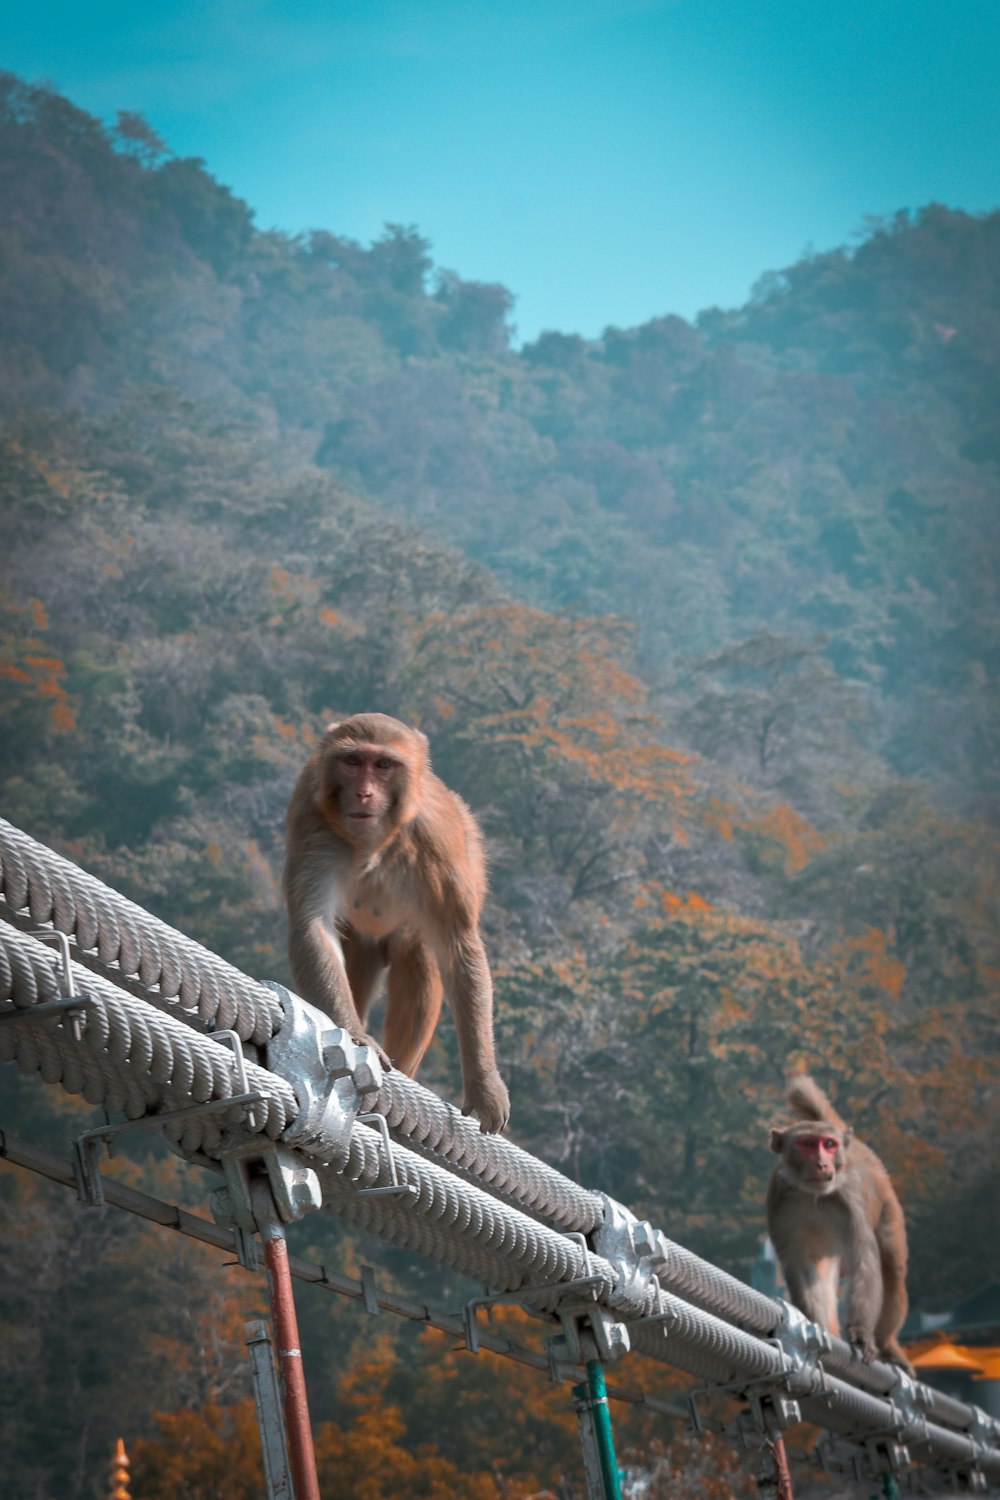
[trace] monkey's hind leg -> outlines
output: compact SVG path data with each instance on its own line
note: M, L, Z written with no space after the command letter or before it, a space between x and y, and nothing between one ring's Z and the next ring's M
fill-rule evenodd
M414 1077L433 1037L441 1011L443 988L437 964L424 943L417 939L409 942L392 944L387 987L387 1009L383 1035L385 1048L396 1067L409 1076Z
M908 1309L908 1300L905 1283L906 1268L891 1247L882 1246L882 1269L883 1291L882 1305L875 1331L875 1341L882 1357L913 1375L914 1369L898 1341L897 1334L905 1319Z

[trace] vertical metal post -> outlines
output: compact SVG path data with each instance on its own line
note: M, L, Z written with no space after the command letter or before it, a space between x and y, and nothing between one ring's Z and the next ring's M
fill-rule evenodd
M578 1419L584 1462L588 1500L621 1500L620 1474L617 1466L602 1363L595 1359L586 1363L587 1381L573 1387L574 1405Z
M782 1436L778 1435L772 1439L770 1446L774 1473L777 1500L794 1500L791 1479L784 1442Z
M253 1379L255 1400L261 1443L267 1500L294 1500L282 1415L280 1393L269 1328L263 1320L251 1320L244 1324L245 1340L249 1349Z
M269 1285L272 1321L276 1337L278 1364L282 1379L286 1435L295 1500L320 1500L320 1496L290 1269L283 1227L276 1214L269 1222L262 1224L258 1213Z

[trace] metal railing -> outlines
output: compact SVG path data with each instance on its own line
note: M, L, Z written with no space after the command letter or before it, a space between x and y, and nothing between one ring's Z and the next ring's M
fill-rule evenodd
M694 1374L703 1386L740 1398L757 1430L773 1439L801 1418L856 1444L872 1470L902 1473L915 1464L940 1470L970 1489L1000 1481L1000 1422L881 1363L861 1364L850 1348L795 1312L690 1253L601 1193L590 1192L504 1138L484 1135L455 1108L399 1072L384 1073L372 1049L359 1047L325 1016L286 990L252 979L0 819L0 1057L126 1120L84 1133L74 1147L77 1194L88 1203L102 1201L99 1147L111 1135L130 1128L157 1128L184 1155L222 1174L212 1207L246 1264L255 1259L254 1235L273 1248L288 1223L321 1208L485 1284L490 1291L468 1308L463 1324L469 1347L478 1347L476 1305L514 1299L559 1328L547 1355L551 1365L590 1371L591 1393L577 1408L604 1421L592 1366L616 1363L631 1350Z

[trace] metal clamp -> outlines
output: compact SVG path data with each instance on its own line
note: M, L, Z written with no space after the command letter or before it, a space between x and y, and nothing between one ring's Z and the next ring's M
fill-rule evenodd
M659 1253L657 1233L649 1222L640 1220L619 1202L602 1193L600 1197L604 1206L603 1221L592 1234L595 1252L610 1262L615 1271L615 1283L612 1295L613 1305L624 1310L641 1310L647 1305L648 1289L654 1273L654 1259Z
M379 1091L383 1080L382 1066L372 1047L357 1045L343 1028L334 1026L328 1016L278 984L267 982L280 999L285 1018L281 1028L266 1045L266 1066L292 1086L300 1108L296 1118L285 1128L281 1138L288 1146L303 1147L315 1155L325 1150L331 1158L346 1149L365 1094Z
M928 1441L927 1400L925 1388L900 1368L897 1372L897 1383L886 1396L893 1413L893 1433L903 1442L922 1443Z
M816 1322L810 1320L797 1308L785 1301L777 1299L782 1312L782 1318L772 1337L765 1341L779 1350L786 1362L783 1378L784 1388L793 1396L822 1393L827 1387L827 1376L820 1362L820 1355L831 1352L832 1342L829 1332Z
M771 1444L788 1428L802 1422L801 1409L797 1400L772 1390L768 1391L749 1388L744 1392L749 1408L748 1413L740 1413L737 1421L739 1426L747 1416L754 1432Z
M975 1493L983 1493L989 1489L989 1481L980 1461L988 1454L995 1459L997 1441L1000 1436L1000 1422L977 1406L971 1406L975 1418L966 1432L974 1447L975 1456L970 1464L959 1471L965 1489Z

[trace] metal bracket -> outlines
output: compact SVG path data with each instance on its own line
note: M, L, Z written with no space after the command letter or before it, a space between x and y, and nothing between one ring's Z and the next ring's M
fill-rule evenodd
M864 1446L874 1473L896 1475L909 1467L910 1463L909 1449L904 1444L897 1442L892 1435L879 1435L874 1437L870 1436L865 1439Z
M519 1305L532 1296L547 1295L560 1291L576 1291L595 1288L604 1279L596 1276L564 1282L531 1285L509 1292L487 1295L470 1300L463 1308L463 1318L465 1341L469 1353L478 1353L480 1348L477 1331L476 1314L478 1310L504 1304ZM573 1362L563 1358L564 1363Z
M697 1401L699 1397L730 1395L746 1401L750 1410L737 1415L736 1432L742 1447L748 1449L753 1445L748 1438L748 1431L769 1441L788 1427L796 1424L802 1420L798 1401L782 1393L780 1386L795 1374L789 1369L746 1382L727 1382L696 1388L688 1393L688 1408L692 1427L697 1434L708 1430L698 1410Z
M54 1015L68 1013L75 1029L79 1025L80 1035L74 1030L74 1038L80 1041L82 1033L83 1008L93 1003L93 997L82 996L78 995L34 1005L9 1009L0 1012L0 1022L12 1020L33 1021Z
M243 1040L235 1030L224 1029L212 1032L212 1040L229 1045L234 1053L234 1067L240 1092L247 1095L250 1091L247 1074ZM247 1122L251 1129L256 1129L258 1123L256 1113L252 1108L248 1108L246 1115Z
M993 1417L977 1406L970 1406L975 1418L967 1431L967 1436L974 1446L975 1456L967 1467L959 1466L956 1472L965 1488L972 1493L983 1493L989 1490L989 1481L981 1466L981 1458L987 1455L995 1456L997 1441L1000 1436L1000 1420Z
M629 1329L652 1328L658 1328L666 1339L669 1334L669 1324L676 1320L677 1313L672 1309L663 1307L663 1293L657 1276L654 1274L649 1276L649 1286L655 1294L655 1300L656 1312L637 1319L629 1319Z
M365 1308L370 1315L376 1316L380 1314L381 1310L379 1303L374 1271L370 1265L364 1264L360 1266L360 1282Z
M27 935L44 944L53 943L58 949L57 965L61 981L61 998L36 1005L14 1008L0 1012L0 1021L11 1020L27 1020L32 1021L65 1013L70 1021L74 1040L80 1041L82 1037L85 1007L94 1003L94 997L74 993L70 948L67 935L57 929L43 928L28 931Z
M364 1113L357 1116L359 1122L374 1126L380 1138L391 1185L357 1190L353 1196L417 1196L419 1191L415 1184L399 1184L392 1142L386 1119L379 1113Z
M223 1152L220 1161L226 1185L214 1190L210 1198L211 1210L217 1223L235 1226L251 1236L259 1229L253 1201L255 1184L261 1179L259 1169L263 1167L276 1213L282 1222L291 1223L322 1206L322 1191L317 1173L280 1145L270 1144L262 1149L257 1141Z
M563 1333L549 1342L555 1345L565 1345L566 1361L572 1364L586 1364L595 1358L603 1364L612 1363L631 1350L631 1341L628 1326L616 1318L615 1313L604 1307L593 1304L583 1308L575 1307L558 1309Z
M893 1411L893 1435L905 1443L911 1442L920 1443L928 1439L928 1427L926 1413L926 1398L923 1387L902 1369L897 1369L897 1384L885 1396Z
M136 1119L94 1128L83 1133L72 1142L74 1176L79 1200L90 1206L100 1207L104 1202L102 1183L96 1155L97 1143L102 1140L107 1144L118 1135L127 1131L158 1129L166 1124L230 1110L236 1107L252 1105L266 1097L258 1090L159 1113L141 1116Z
M802 1421L800 1405L796 1400L773 1391L758 1391L751 1388L745 1392L749 1413L741 1413L737 1422L749 1415L753 1431L771 1443L788 1428Z
M231 1225L234 1242L234 1248L237 1258L237 1263L243 1267L253 1272L258 1270L260 1263L258 1246L254 1236L236 1224Z

